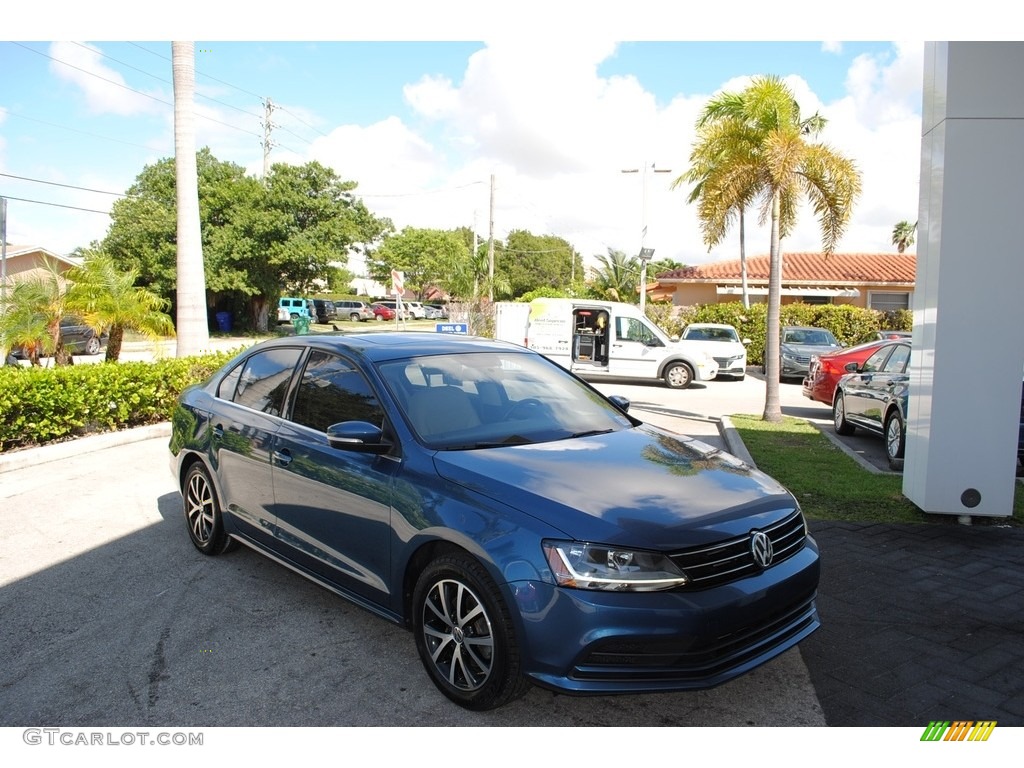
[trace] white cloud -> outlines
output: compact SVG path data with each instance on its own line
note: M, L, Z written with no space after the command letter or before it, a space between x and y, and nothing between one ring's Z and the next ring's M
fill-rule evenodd
M55 42L50 45L49 54L52 58L50 69L60 79L71 84L81 91L89 110L96 114L113 114L127 116L145 113L158 113L167 109L167 105L155 100L171 101L170 89L130 86L119 72L104 64L102 55L97 47L71 42Z

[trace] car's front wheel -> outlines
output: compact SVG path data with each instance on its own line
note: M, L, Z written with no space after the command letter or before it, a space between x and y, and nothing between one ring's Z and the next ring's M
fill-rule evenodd
M663 377L667 386L674 389L680 389L689 387L693 379L693 373L691 368L686 363L676 362L671 364L665 369Z
M847 420L845 410L845 402L842 393L837 393L833 405L833 418L835 431L840 435L848 436L855 434L855 426Z
M99 354L101 349L101 344L99 338L95 336L92 336L87 339L85 346L85 354L93 356Z
M905 450L905 430L903 420L898 411L893 411L886 419L884 431L887 457L890 469L901 469Z
M497 588L481 565L468 555L453 553L438 558L429 564L418 579L413 593L412 616L417 649L422 662L432 681L445 696L467 709L479 711L496 708L524 694L530 686L521 673L519 649L508 610Z
M201 463L194 463L187 472L182 487L184 512L190 537L195 547L205 555L215 555L227 552L234 548L236 542L225 533L220 506L210 475Z

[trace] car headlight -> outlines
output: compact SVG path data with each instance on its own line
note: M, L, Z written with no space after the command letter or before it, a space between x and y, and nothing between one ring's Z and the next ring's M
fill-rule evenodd
M580 542L545 541L542 546L554 580L560 586L581 589L608 591L654 591L670 589L688 583L688 578L669 558L661 553Z
M795 355L791 352L787 351L783 351L781 354L782 358L787 359L785 360L795 361Z

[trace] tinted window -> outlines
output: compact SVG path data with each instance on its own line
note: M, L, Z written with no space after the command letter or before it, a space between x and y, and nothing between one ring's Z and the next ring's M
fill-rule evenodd
M905 345L897 345L893 350L891 355L882 368L883 371L889 373L904 373L910 356L910 347Z
M877 372L881 370L891 350L891 347L883 347L868 357L861 368L861 372Z
M292 416L294 422L325 433L330 425L346 421L364 421L383 428L383 411L369 384L362 374L340 357L321 351L312 351L297 391Z
M301 354L301 350L296 348L283 348L264 351L250 356L237 368L240 372L232 399L236 403L272 415L280 415L289 382ZM234 370L221 385L221 396L226 398L228 381L235 376Z

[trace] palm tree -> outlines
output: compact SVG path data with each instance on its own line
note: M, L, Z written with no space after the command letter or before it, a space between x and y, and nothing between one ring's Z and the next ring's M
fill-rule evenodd
M177 329L178 333L177 356L182 357L199 353L209 345L209 333L206 302L206 292L198 197L198 177L193 106L195 86L194 42L172 42L172 68L174 92L174 117L177 223Z
M170 316L163 311L168 305L167 300L144 288L136 287L137 270L120 271L110 256L100 251L84 251L84 265L71 269L67 275L72 284L67 293L66 306L68 311L81 315L84 322L99 334L109 328L109 337L106 350L106 362L118 361L125 330L137 331L154 340L174 334L174 325Z
M600 266L594 270L593 284L600 297L609 300L623 302L633 302L633 296L638 295L639 279L639 267L637 257L628 256L623 252L609 248L607 256L599 255L595 257Z
M71 354L64 349L61 337L60 321L65 311L65 280L56 264L47 258L45 265L45 270L39 274L17 280L9 289L6 304L0 317L0 347L10 350L17 347L24 349L32 365L40 366L40 356L53 355L55 365L71 365L73 361Z
M896 224L893 230L892 237L892 244L896 246L899 254L903 254L905 250L914 244L917 222L911 224L905 220Z
M755 77L744 91L723 93L707 104L702 117L706 127L707 153L699 158L699 212L706 239L723 236L731 217L753 204L759 205L761 222L771 222L770 261L765 351L766 399L763 420L776 422L782 418L779 396L779 342L782 263L781 242L795 226L799 204L804 196L810 201L821 230L823 253L831 254L845 230L861 188L860 175L853 162L826 145L811 141L825 126L825 119L816 114L802 121L798 103L782 79L771 75Z

